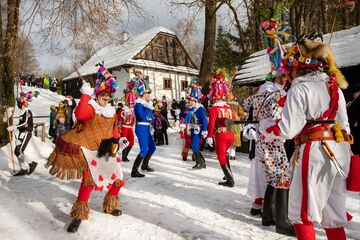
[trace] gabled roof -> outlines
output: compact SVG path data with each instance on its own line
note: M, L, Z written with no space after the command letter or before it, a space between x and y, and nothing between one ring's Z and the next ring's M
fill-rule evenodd
M337 66L340 68L359 65L360 63L360 26L345 30L338 31L333 33L331 44L334 54ZM270 72L270 65L269 58L265 50L261 50L251 55L245 62L235 76L233 80L233 85L241 85L260 82L264 81L267 73ZM330 34L324 34L324 42L329 42Z
M112 44L103 48L94 54L85 64L81 66L78 70L81 76L91 75L96 73L97 69L96 64L104 61L106 67L111 68L124 65L132 65L146 67L153 67L160 68L166 70L171 70L175 71L188 73L194 75L198 75L198 70L192 68L181 66L171 66L163 64L163 63L146 60L138 59L136 60L132 59L135 55L139 53L152 39L160 33L163 33L177 36L174 32L166 28L159 26L138 34L134 36L129 38L125 43L121 44ZM74 72L62 80L67 80L80 77Z

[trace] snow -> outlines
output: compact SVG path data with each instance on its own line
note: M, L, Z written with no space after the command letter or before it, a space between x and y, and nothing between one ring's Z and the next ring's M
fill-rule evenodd
M360 64L360 26L349 29L334 32L332 37L331 44L334 54L336 63L339 68L342 68L351 66L355 66ZM235 76L233 82L235 85L240 84L246 84L248 83L264 81L266 74L270 72L270 68L271 68L268 56L265 49L252 54L241 67ZM325 43L329 43L330 38L330 34L325 34L323 37Z
M196 171L191 169L194 163L190 161L183 162L180 155L182 143L178 135L178 128L169 129L170 146L159 146L150 162L150 166L157 170L153 173L147 173L145 178L139 179L130 178L130 173L134 159L139 150L137 142L131 152L129 158L132 162L122 163L126 185L120 192L120 209L124 212L120 218L102 213L102 201L105 193L93 192L90 201L91 214L89 220L82 223L78 233L72 234L67 233L66 229L71 220L69 213L73 203L75 202L80 181L62 181L52 177L44 167L47 158L55 146L48 138L44 144L39 137L33 137L26 150L26 156L39 163L38 167L31 176L19 177L12 177L11 162L8 145L0 149L0 240L25 239L29 240L48 239L59 240L66 239L161 239L228 239L245 240L252 239L283 240L296 239L275 233L274 227L261 227L261 218L250 216L251 199L246 195L250 162L245 154L238 154L237 159L231 162L235 180L235 188L222 187L216 183L222 179L223 175L214 153L204 152L208 167L204 170ZM353 193L348 195L347 208L354 218L346 227L348 239L360 239L360 197L358 193ZM65 98L43 89L41 95L31 102L30 108L35 115L48 115L49 106ZM326 239L324 231L317 228L317 239Z
M117 43L107 46L103 48L97 52L83 65L78 69L79 73L83 76L92 74L96 74L97 68L95 65L104 61L104 63L107 68L111 68L124 65L132 65L144 67L151 67L166 70L174 70L178 72L193 74L198 75L198 70L191 68L183 66L171 66L158 62L140 59L131 59L138 53L158 34L163 33L171 35L176 35L174 32L164 27L159 26L146 31L129 38L126 42L122 43ZM78 74L74 72L62 80L66 80L77 78Z

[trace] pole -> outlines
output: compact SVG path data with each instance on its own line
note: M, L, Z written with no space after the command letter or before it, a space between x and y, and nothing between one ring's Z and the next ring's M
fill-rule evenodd
M12 131L8 131L9 137L10 148L11 154L10 152L11 156L13 169L14 174L15 172L15 164L14 155L12 141L13 135ZM7 122L8 128L10 125L10 121L9 110L8 107L6 110Z

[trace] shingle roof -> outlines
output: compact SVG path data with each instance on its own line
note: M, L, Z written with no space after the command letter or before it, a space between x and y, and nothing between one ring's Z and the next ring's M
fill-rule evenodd
M343 30L333 33L331 44L334 54L337 66L340 68L358 65L360 64L360 26L345 30ZM261 50L251 55L245 62L235 76L233 80L233 84L236 85L240 84L242 85L246 84L259 82L264 81L266 75L270 70L270 64L268 55L266 54L266 50ZM324 42L329 42L330 34L324 34Z
M129 38L125 43L121 44L114 44L107 46L103 48L97 52L83 65L78 69L79 73L83 76L92 74L96 74L97 68L94 64L104 61L106 68L112 68L117 66L121 66L126 64L147 67L154 67L166 70L170 70L187 73L195 75L199 74L197 69L191 68L183 66L170 66L163 63L146 60L138 59L137 60L131 59L139 52L159 33L165 33L173 35L177 35L174 32L166 28L159 26L138 34L134 36ZM77 78L78 74L74 72L62 80L67 80Z

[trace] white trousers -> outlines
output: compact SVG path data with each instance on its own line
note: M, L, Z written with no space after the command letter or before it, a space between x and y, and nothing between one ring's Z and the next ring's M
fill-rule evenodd
M247 194L254 199L257 198L264 198L265 191L267 186L265 174L263 166L258 157L254 157L256 158L252 159L250 168L249 175L248 189Z

